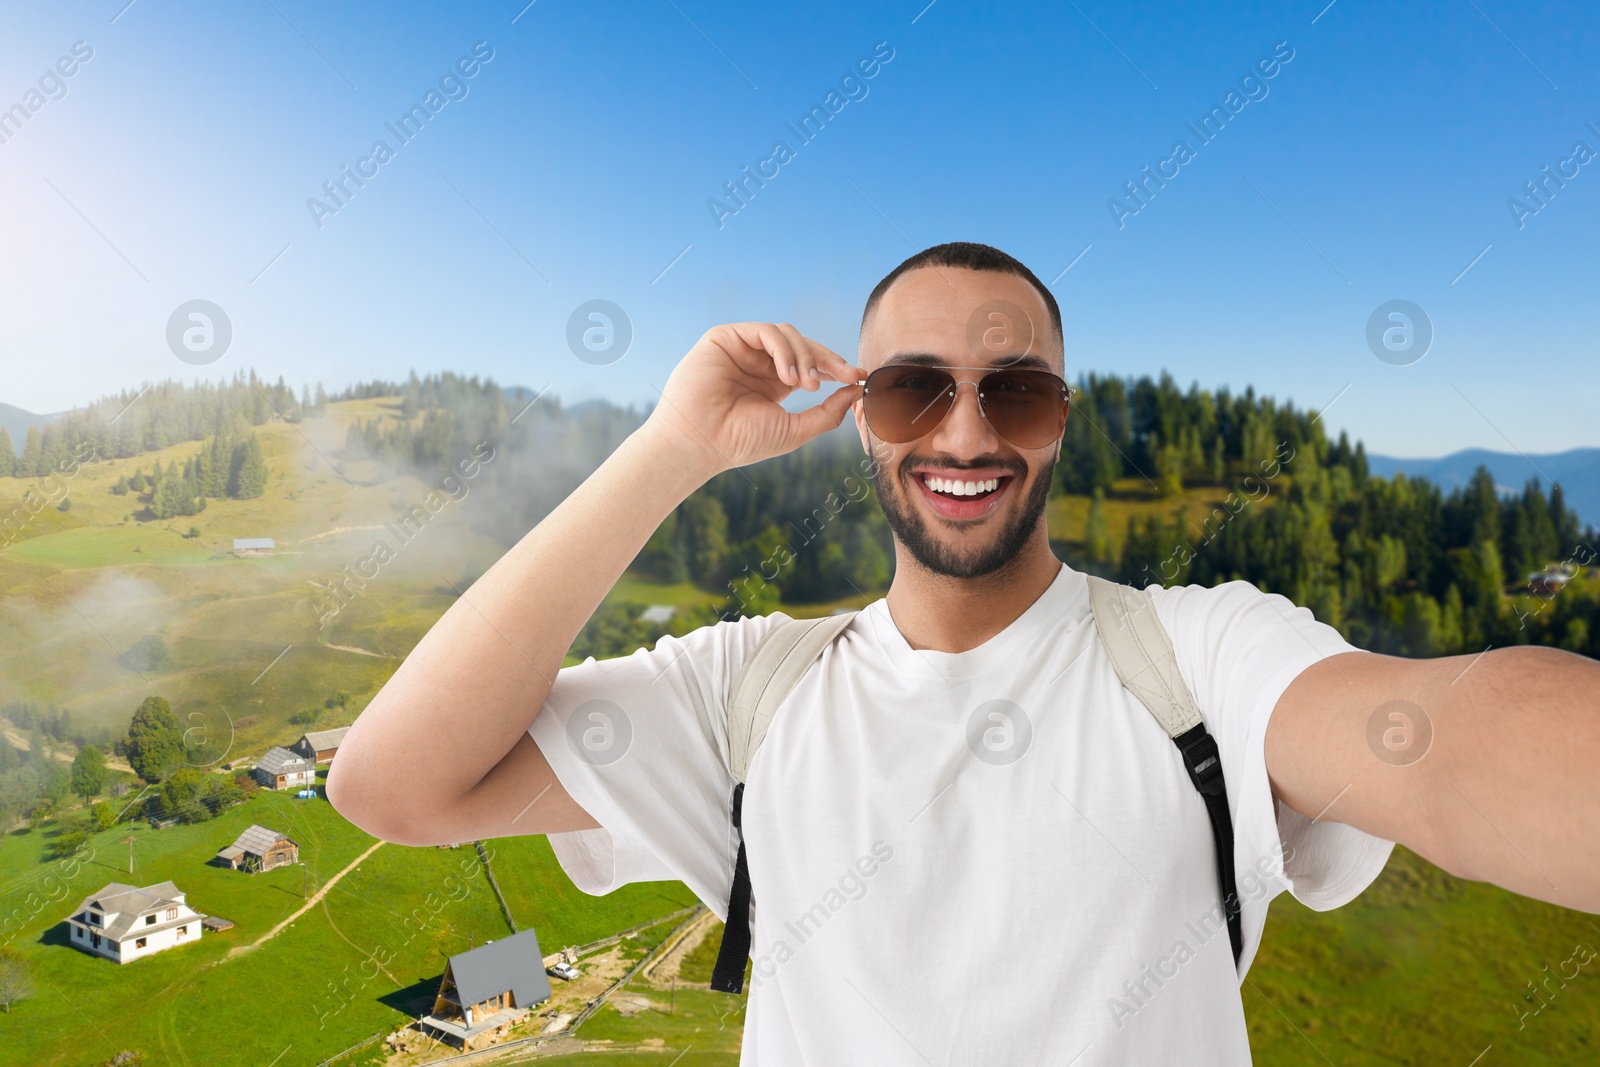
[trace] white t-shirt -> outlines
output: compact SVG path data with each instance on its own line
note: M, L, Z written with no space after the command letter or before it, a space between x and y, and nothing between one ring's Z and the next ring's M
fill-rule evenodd
M1236 971L1221 907L1211 824L1174 746L1147 709L1121 685L1092 624L1085 575L1064 566L1046 592L1002 632L975 649L956 654L910 649L881 599L861 611L786 700L750 768L742 809L752 893L754 969L740 1061L747 1065L1028 1063L1238 1065L1251 1060L1239 986L1259 943L1270 899L1286 887L1307 906L1324 911L1349 902L1383 870L1393 844L1327 818L1314 822L1273 801L1262 753L1268 719L1281 693L1306 666L1353 648L1306 610L1248 584L1149 590L1185 678L1220 749L1233 823L1245 950ZM604 828L549 836L559 861L581 891L601 895L629 882L678 878L724 918L739 839L730 821L726 697L740 666L782 614L715 624L628 656L564 668L530 730L564 787Z

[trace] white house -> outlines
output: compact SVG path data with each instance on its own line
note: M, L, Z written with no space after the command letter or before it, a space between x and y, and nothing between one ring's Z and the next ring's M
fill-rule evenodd
M83 950L122 963L182 944L200 941L204 917L185 904L185 895L170 881L142 888L114 882L84 900L68 920L71 944Z

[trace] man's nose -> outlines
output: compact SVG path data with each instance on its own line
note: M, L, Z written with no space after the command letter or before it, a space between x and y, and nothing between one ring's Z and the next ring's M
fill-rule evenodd
M977 381L957 381L954 386L956 395L952 408L936 429L931 445L939 450L957 455L977 456L994 452L998 447L998 437L982 413ZM962 387L971 387L969 392Z

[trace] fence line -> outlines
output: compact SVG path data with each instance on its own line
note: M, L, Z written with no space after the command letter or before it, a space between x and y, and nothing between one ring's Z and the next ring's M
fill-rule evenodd
M317 1067L327 1067L335 1061L361 1049L383 1038L385 1032L381 1031L342 1051L335 1054L317 1065Z

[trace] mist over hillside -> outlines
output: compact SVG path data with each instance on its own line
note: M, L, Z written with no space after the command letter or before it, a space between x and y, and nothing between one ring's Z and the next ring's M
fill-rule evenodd
M35 425L42 426L59 418L61 413L43 414L35 414L17 406L0 402L0 424L9 434L14 449L19 455L29 427Z

